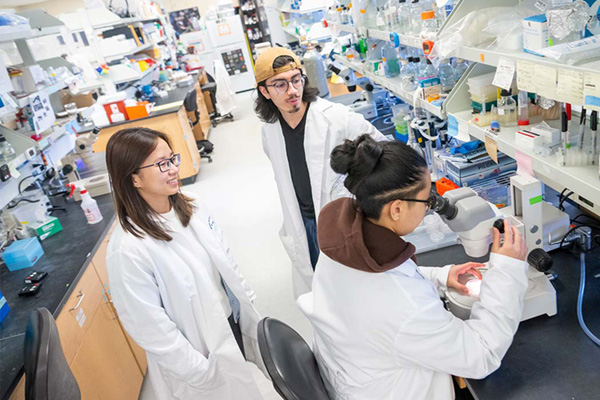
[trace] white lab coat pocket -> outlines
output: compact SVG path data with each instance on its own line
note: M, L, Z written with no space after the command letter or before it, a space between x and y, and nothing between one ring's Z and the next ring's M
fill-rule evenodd
M297 262L297 255L296 248L295 239L293 236L289 235L285 235L283 234L284 230L284 228L282 228L279 233L282 242L285 249L288 254L288 255L293 262Z

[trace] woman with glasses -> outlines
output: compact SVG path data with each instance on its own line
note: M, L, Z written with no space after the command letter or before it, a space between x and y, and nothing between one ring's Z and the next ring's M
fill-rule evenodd
M512 340L520 320L527 283L525 257L527 252L524 240L516 229L507 225L504 242L500 245L500 234L495 228L488 270L481 285L480 300L473 306L470 320L463 321L445 310L438 291L449 286L467 294L468 288L459 282L458 277L468 273L481 279L480 264L449 265L442 268L417 266L414 246L401 238L414 230L423 219L431 203L431 181L425 160L410 147L400 142L376 142L366 135L336 147L331 156L331 166L337 173L346 174L344 185L356 198L341 198L330 203L321 210L318 223L318 239L322 254L313 279L313 292L299 297L298 305L314 327L314 350L324 381L332 399L412 399L454 399L454 391L451 375L480 379L497 369Z
M118 224L111 237L107 252L107 265L112 298L120 319L129 335L146 351L148 366L141 399L200 399L229 400L262 398L254 381L247 360L261 363L256 340L256 332L259 316L253 305L254 294L238 271L220 228L199 200L181 193L178 177L179 154L174 154L167 136L163 133L144 128L123 129L111 137L107 145L107 166L112 185Z

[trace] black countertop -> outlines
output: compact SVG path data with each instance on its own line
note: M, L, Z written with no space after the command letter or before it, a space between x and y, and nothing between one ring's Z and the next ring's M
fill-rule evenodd
M39 307L46 307L57 317L63 304L63 299L76 284L91 259L90 255L94 252L107 232L114 219L114 211L111 194L95 197L104 219L95 225L88 225L80 203L67 202L61 197L53 200L54 205L66 207L67 212L57 211L51 214L59 219L64 230L41 242L45 253L33 267L10 272L4 263L0 264L0 290L6 298L10 311L0 325L0 398L5 398L11 386L21 374L23 363L23 352L24 334L30 312ZM44 280L40 291L33 297L18 297L18 292L24 285L23 279L33 271L45 271L49 274Z
M600 397L600 347L596 346L582 331L577 320L576 309L580 275L579 258L562 249L550 253L555 263L551 271L559 275L553 283L557 293L557 313L554 317L540 316L521 323L510 347L499 369L483 380L466 379L468 387L474 398L480 400L511 399L536 400L595 399ZM593 277L600 270L600 251L597 250L587 254L586 286L583 307L583 315L589 329L600 337L600 280ZM460 245L418 255L419 265L441 266L440 260L453 263L461 263L469 261L487 261L487 259L473 259L468 257Z

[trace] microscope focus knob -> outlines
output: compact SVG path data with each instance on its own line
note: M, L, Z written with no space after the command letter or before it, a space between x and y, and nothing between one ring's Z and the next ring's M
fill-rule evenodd
M543 273L547 272L553 265L553 260L551 256L547 252L540 248L536 248L530 252L527 258L528 263L532 266L539 271Z
M499 230L500 234L504 234L504 221L503 219L499 219L495 221L494 220L493 226Z

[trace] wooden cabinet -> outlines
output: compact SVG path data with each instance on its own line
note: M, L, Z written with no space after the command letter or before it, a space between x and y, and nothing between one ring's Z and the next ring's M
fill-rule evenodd
M123 329L111 300L106 263L106 253L110 234L101 243L56 320L61 342L65 356L78 383L83 400L134 400L138 398L147 364L145 351L139 347ZM11 395L9 400L24 400L25 377L23 377Z
M88 267L83 274L56 320L61 342L66 359L69 364L72 362L89 328L92 318L95 314L103 298L103 290L97 275L93 268Z
M110 287L108 279L108 274L106 266L106 255L110 234L109 234L98 248L92 260L92 264L98 276L104 291L102 306L106 305L112 309L115 316L117 316L116 310L113 305L111 300ZM129 336L118 320L117 320L126 340L131 352L132 352L138 367L142 375L145 375L147 367L147 360L145 351Z
M102 129L97 140L92 147L94 152L102 152L106 151L106 146L111 136L119 130L134 127L144 127L163 132L169 137L174 153L179 153L181 156L181 163L179 169L179 177L182 179L190 178L195 179L200 167L200 156L192 134L189 122L184 108L180 106L173 112L146 119L135 120L128 123L115 126L110 126Z
M71 365L71 369L79 385L83 399L112 400L112 399L133 400L137 399L141 388L143 377L116 315L110 302L103 302L93 317L82 344Z

